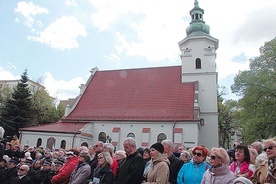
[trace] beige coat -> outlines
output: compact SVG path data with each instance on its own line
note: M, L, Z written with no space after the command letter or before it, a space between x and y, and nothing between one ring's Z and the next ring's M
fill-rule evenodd
M153 159L148 172L147 175L145 184L168 184L170 170L169 172L169 165L170 163L167 157L168 156L164 154L160 154L154 159Z
M276 183L276 167L272 168L271 174L274 176L268 175L268 163L267 161L263 161L261 164L254 173L252 179L251 179L253 184L259 184L270 183L274 183L272 182Z

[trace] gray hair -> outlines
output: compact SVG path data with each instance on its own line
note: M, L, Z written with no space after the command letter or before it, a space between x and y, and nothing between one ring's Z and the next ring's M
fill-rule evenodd
M113 154L114 152L114 146L110 143L105 143L104 146L105 144L106 148L110 149Z
M132 137L128 137L124 140L124 144L125 142L132 146L136 147L136 143L134 139Z
M115 156L117 154L122 155L123 158L126 158L127 157L125 151L123 150L118 150L115 152Z
M171 140L165 139L167 140L163 140L162 143L163 144L164 142L165 145L170 147L170 150L173 150L174 146L173 142Z
M24 167L22 168L26 169L27 173L30 169L29 166L25 164L24 164L20 167Z
M111 165L112 164L112 160L111 156L109 152L101 152L101 154L100 152L98 156L102 155L106 162L110 164Z
M185 157L189 160L191 160L192 157L191 156L190 152L186 150L184 150L180 153L183 153Z

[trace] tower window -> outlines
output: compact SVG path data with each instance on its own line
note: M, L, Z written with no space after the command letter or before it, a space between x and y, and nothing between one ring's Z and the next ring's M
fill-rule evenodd
M195 62L196 68L197 69L201 69L201 59L199 58L197 58Z

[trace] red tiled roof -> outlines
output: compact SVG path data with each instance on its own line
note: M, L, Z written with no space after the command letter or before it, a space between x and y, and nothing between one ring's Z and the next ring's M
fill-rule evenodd
M181 66L173 66L171 67L165 67L136 69L115 70L107 71L97 71L87 87L85 91L74 110L71 112L65 120L120 120L133 121L137 120L144 121L156 121L193 120L194 110L194 83L181 83Z
M89 122L84 123L80 123L64 122L59 121L56 123L54 123L37 126L32 127L20 128L21 131L30 131L47 132L53 132L60 133L58 132L67 133L78 133L82 127L88 123Z

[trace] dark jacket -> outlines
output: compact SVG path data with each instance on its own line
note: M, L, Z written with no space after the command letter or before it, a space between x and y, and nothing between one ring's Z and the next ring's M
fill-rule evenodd
M112 184L113 182L113 176L114 176L112 171L110 167L110 164L106 164L103 166L99 166L94 170L94 174L92 178L92 182L94 178L98 178L100 180L99 184Z
M123 162L119 170L118 177L114 183L117 184L141 184L143 177L143 173L145 165L145 163L143 157L137 152L133 153L135 154L129 155L126 157L124 164Z
M178 173L181 168L183 164L183 161L178 158L173 154L168 158L170 162L169 169L170 170L169 181L172 184L176 184L177 182L177 177Z
M51 180L54 174L55 173L51 170L40 170L36 172L35 175L35 179L31 181L33 181L33 184L51 184Z
M91 170L91 175L93 178L94 171L98 165L98 153L96 153L93 159L88 162L89 166L90 164Z
M25 176L22 178L20 180L18 176L13 178L10 183L11 184L33 184L31 179L26 175L27 176Z
M17 169L15 166L14 168L8 169L5 170L4 175L2 179L4 183L5 184L9 184L12 179L17 176Z

